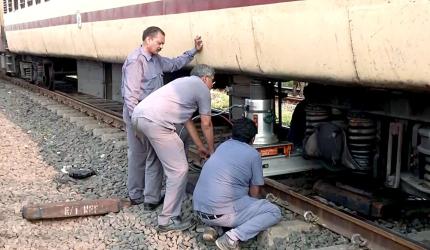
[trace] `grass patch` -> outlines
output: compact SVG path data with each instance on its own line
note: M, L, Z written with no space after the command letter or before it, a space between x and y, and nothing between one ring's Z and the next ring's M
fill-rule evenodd
M212 108L217 109L225 109L229 107L229 97L225 90L212 89L211 92L211 104Z
M283 110L282 117L282 124L283 126L287 126L289 127L291 122L292 116L292 112L287 112Z

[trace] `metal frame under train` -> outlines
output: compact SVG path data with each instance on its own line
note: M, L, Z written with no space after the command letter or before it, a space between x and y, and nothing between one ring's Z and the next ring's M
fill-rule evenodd
M288 140L294 142L294 149L287 160L279 156L263 157L266 164L265 175L272 175L288 173L318 168L322 166L333 171L348 171L355 174L364 180L374 180L387 188L400 189L415 196L426 198L430 197L430 129L427 127L430 121L430 107L426 101L428 94L423 93L371 88L334 86L318 83L309 83L305 89L305 99L297 106L291 122L291 126L288 137L279 123L270 122L274 114L274 101L276 93L273 82L253 81L247 88L242 85L233 85L231 95L232 104L244 105L245 115L258 123L257 148L263 144L270 144L275 146L280 141ZM239 115L233 112L233 117Z

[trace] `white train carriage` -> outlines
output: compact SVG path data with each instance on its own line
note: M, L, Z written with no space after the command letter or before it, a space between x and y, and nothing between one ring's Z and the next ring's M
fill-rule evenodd
M162 55L174 56L191 47L193 36L201 34L205 43L205 50L195 61L214 65L217 69L271 76L385 87L390 88L412 88L429 89L430 60L427 55L430 33L425 31L430 27L430 3L425 0L359 0L355 1L337 0L303 0L299 1L253 0L220 1L216 0L170 0L156 1L126 0L120 1L110 0L76 1L60 0L41 1L37 0L6 0L4 26L10 52L47 56L79 58L103 62L121 63L132 49L140 44L142 30L149 25L158 25L167 33L167 42Z
M9 65L18 65L10 69L31 80L41 78L49 87L58 72L77 74L79 91L104 98L122 100L119 91L121 64L129 52L141 43L142 32L145 27L153 25L161 27L166 33L166 44L162 52L163 56L175 56L192 47L194 35L202 35L205 49L195 58L194 63L206 63L225 73L233 86L232 101L243 104L250 92L251 80L255 78L268 82L274 79L308 81L310 88L306 113L309 131L313 131L312 125L322 117L324 121L342 118L349 124L349 131L360 131L362 137L348 134L352 158L364 166L360 169L373 173L374 177L383 176L387 186L395 188L401 187L408 191L425 197L430 196L430 169L427 164L430 147L427 143L430 119L430 106L427 101L430 88L430 58L427 54L430 42L430 1L424 0L233 0L91 0L4 0L4 30L3 37L7 43L5 68ZM369 144L362 142L368 131L375 131L371 136L375 141ZM372 150L360 151L357 145L371 145ZM375 129L366 129L366 124L374 124ZM262 113L273 114L269 100L269 111ZM267 129L269 136L273 137L272 129Z

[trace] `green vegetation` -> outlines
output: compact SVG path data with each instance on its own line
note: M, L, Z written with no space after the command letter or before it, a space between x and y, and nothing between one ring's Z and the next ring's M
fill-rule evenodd
M288 87L292 88L294 84L294 81L290 81L286 82L282 82L281 86L284 87Z
M282 118L282 125L285 126L290 126L292 116L292 112L286 112L286 110L284 111L283 109Z
M217 109L221 109L223 110L229 107L229 97L225 90L212 89L211 92L211 104L212 108Z
M283 102L282 109L282 125L285 126L290 126L291 121L293 112L295 107L295 105L284 103ZM277 123L279 121L277 107L275 107L275 111Z

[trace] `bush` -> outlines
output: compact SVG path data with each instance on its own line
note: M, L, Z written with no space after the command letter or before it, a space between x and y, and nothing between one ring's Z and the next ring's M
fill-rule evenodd
M217 109L225 109L229 107L229 97L225 90L212 89L211 92L211 104L212 108Z

